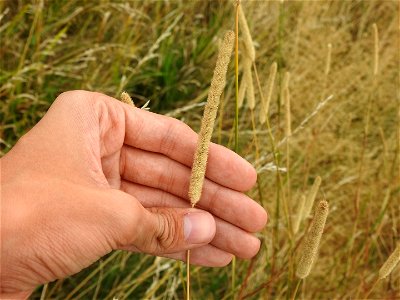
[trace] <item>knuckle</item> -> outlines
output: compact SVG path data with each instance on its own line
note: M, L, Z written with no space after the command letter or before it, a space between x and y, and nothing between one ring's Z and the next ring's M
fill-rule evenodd
M72 91L67 91L62 93L56 98L55 102L58 103L63 103L80 102L84 99L91 98L91 92L86 91L82 90L70 90Z
M160 253L167 253L178 247L180 243L183 236L183 225L181 221L180 223L176 212L167 210L155 209L158 217L158 230L155 231L156 233L154 237L155 252Z
M102 105L104 101L104 95L100 93L87 91L83 90L72 90L61 93L55 100L54 103L57 107L58 105L62 106L66 106L73 110L88 109L93 110L93 107L97 108Z
M68 112L69 114L76 115L83 111L90 111L89 107L90 107L93 101L92 93L87 91L75 90L71 91L67 91L60 94L55 100L52 106L56 109L60 109L64 112Z

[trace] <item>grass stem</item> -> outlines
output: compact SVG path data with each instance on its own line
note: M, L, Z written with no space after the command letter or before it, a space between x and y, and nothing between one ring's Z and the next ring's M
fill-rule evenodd
M190 300L190 250L187 250L186 257L186 299L189 300Z
M46 298L46 294L48 286L48 284L44 284L43 288L41 293L40 300L44 300Z
M239 104L238 102L239 96L239 44L238 40L239 34L239 10L240 0L237 0L236 4L235 17L235 121L234 125L235 129L235 140L234 145L235 145L234 149L237 154L239 151L239 131L238 127L239 121ZM235 288L236 275L235 271L236 267L236 257L233 257L232 263L231 278L231 286L232 292L234 292ZM235 298L234 293L233 294L233 299Z
M301 279L299 280L298 280L297 284L291 298L291 300L295 300L296 298L297 293L300 285L302 281Z

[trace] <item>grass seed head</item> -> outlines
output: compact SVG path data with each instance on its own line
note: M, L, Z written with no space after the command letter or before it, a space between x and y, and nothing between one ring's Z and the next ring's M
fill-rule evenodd
M298 232L302 218L303 218L303 214L304 208L305 206L306 198L303 194L300 199L298 210L296 217L293 224L293 232L296 234Z
M287 89L289 88L290 78L290 72L286 71L283 79L283 89Z
M134 107L135 107L134 103L131 98L127 92L123 91L120 98L121 102L125 103Z
M200 199L205 175L207 162L209 145L212 135L213 128L221 95L225 86L227 69L230 61L234 39L235 37L233 31L228 31L225 35L223 42L219 50L217 61L208 95L207 103L205 107L199 135L190 179L189 192L189 198L193 207Z
M238 98L238 108L241 108L243 105L244 100L246 91L246 82L243 75L243 77L240 84Z
M260 110L259 111L259 120L260 124L264 124L266 121L267 115L265 114L263 109L262 109Z
M395 267L400 261L400 243L398 243L396 248L395 249L382 266L379 271L379 279L382 279L386 277L392 272Z
M313 185L307 195L306 203L305 205L303 218L307 218L310 214L312 210L313 204L315 200L317 194L322 181L320 176L317 176L314 181Z
M255 62L255 50L253 42L248 25L248 24L241 5L240 4L238 8L239 10L239 24L242 34L245 46L246 52L248 56L251 60L251 62Z
M246 95L248 106L252 111L255 107L255 101L254 88L252 74L252 62L249 58L245 56L243 60L244 60L243 65L244 63L243 70L244 74L243 74L246 86Z
M267 93L265 98L264 99L265 102L261 104L263 108L260 117L260 123L264 125L266 117L268 115L270 103L271 101L273 91L275 79L277 71L277 63L275 62L271 65L267 84Z
M305 238L304 243L302 247L302 251L298 265L296 271L296 276L302 279L308 276L314 263L316 259L321 238L329 210L329 206L327 201L323 200L319 204L316 210L315 214L310 230Z

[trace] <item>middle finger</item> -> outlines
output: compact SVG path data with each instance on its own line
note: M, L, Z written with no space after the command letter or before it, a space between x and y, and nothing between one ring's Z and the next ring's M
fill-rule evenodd
M123 164L121 175L124 180L159 189L172 194L189 201L188 194L191 169L184 165L161 154L146 151L127 146L122 147ZM264 209L256 202L244 194L217 184L209 179L205 178L201 198L197 205L215 215L249 232L256 232L263 228L267 219L267 215Z

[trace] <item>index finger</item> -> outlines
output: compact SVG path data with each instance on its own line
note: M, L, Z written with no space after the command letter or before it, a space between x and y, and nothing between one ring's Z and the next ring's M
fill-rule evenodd
M125 139L124 143L143 150L160 153L187 166L191 167L193 163L193 159L197 143L198 135L187 125L179 120L132 107L120 102L123 106L125 111ZM226 187L239 191L244 191L248 190L255 184L257 176L256 172L252 165L234 152L220 145L211 143L209 149L209 154L206 172L206 177L215 182Z

